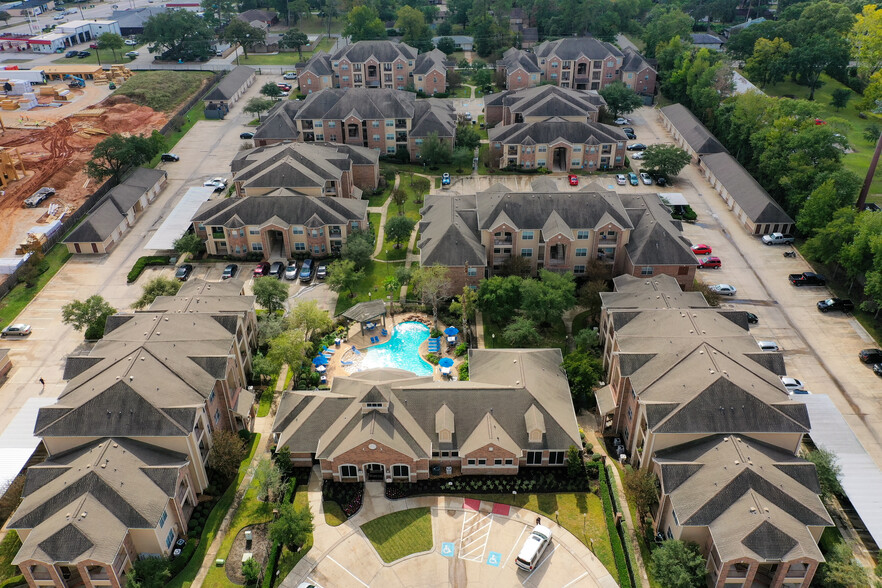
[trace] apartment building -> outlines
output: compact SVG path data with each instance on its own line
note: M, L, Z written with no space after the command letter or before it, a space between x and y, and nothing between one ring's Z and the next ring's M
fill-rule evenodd
M621 81L643 96L652 96L655 91L657 72L640 54L629 49L621 50L610 43L598 40L592 37L572 37L553 41L546 41L529 50L508 49L497 63L496 68L504 73L507 88L511 90L534 86L547 82L562 87L583 90L598 90L615 81Z
M430 467L447 468L460 474L515 475L521 467L562 467L568 447L581 444L566 376L560 366L563 358L559 349L516 349L496 350L469 350L470 381L442 382L394 368L371 369L334 379L331 391L290 391L282 398L272 430L279 447L288 446L295 464L309 467L317 459L324 478L339 481L361 481L412 482L429 478Z
M361 88L405 90L409 87L429 95L447 92L447 74L455 65L454 61L449 61L444 53L437 49L419 55L417 49L406 44L385 40L373 41L360 41L344 46L332 54L319 52L306 62L297 65L298 81L301 93L310 94L328 88Z
M456 127L456 112L449 102L436 99L417 99L414 93L389 89L352 88L348 89L326 89L310 95L302 102L282 101L271 111L255 133L255 145L260 146L287 140L308 143L340 143L373 149L384 155L392 155L403 149L407 149L411 161L418 161L423 143L431 135L436 134L443 143L453 150Z
M209 201L197 212L192 221L196 234L205 240L207 251L210 255L228 255L243 259L250 253L262 254L265 259L288 259L300 256L324 257L339 254L349 235L355 230L368 230L367 200L307 196L303 195L274 195L270 195Z
M488 126L538 122L554 117L573 122L597 122L599 109L606 106L606 101L595 91L564 88L557 86L546 85L518 90L507 90L485 96L485 119Z
M301 195L319 197L323 196L360 199L364 190L375 190L379 181L379 155L377 151L352 145L332 144L279 143L238 152L231 163L232 181L238 197L272 195L276 196Z
M534 182L532 192L513 192L500 183L483 192L470 195L448 194L427 196L420 228L420 262L422 266L441 264L449 267L449 275L455 289L477 285L482 278L494 275L510 257L519 256L529 261L534 275L542 268L553 271L583 274L589 264L597 262L609 267L610 275L627 274L641 276L671 275L682 289L691 289L698 262L681 233L681 224L671 219L669 211L655 194L616 194L597 184L590 184L577 191L558 192L550 177Z

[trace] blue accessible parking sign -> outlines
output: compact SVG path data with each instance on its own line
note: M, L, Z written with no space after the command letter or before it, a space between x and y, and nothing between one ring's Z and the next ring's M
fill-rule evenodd
M488 556L487 564L495 567L499 567L501 560L501 554L496 552L491 551Z
M454 557L455 549L455 544L452 542L442 542L441 555L447 557Z

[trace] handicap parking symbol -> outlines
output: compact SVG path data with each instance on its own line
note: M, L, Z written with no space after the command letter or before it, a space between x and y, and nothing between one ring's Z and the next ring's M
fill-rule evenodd
M486 564L496 567L499 567L501 560L501 554L496 552L490 551Z
M447 557L453 557L455 550L455 544L452 542L443 542L442 544L441 555Z

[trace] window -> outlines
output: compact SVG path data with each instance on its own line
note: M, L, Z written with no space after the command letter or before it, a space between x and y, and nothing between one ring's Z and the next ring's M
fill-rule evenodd
M354 230L358 230L360 225L361 224L357 221L354 221L351 223L353 231Z
M450 452L448 451L442 451L441 454L442 457L448 457L450 456Z
M525 240L533 240L534 238L534 231L523 231L522 234L521 238Z
M503 460L501 458L498 458L494 459L494 464L495 466L499 466L503 464Z
M344 64L341 66L341 70L346 71L348 71L349 67L348 64Z
M332 121L329 121L329 128L335 128L336 126L336 122Z
M486 459L484 458L479 458L478 461L478 465L486 465Z
M506 458L505 461L505 465L513 465L513 459L511 458Z
M219 422L220 418L220 414L219 409L216 409L214 416L214 422L216 426Z
M561 451L549 451L549 459L548 461L549 465L560 465L564 464L565 452Z
M397 75L397 79L398 81L402 81L404 80L404 76L399 75L398 77Z
M689 270L689 266L680 266L678 269L678 275L688 275Z
M532 257L533 252L532 248L522 248L520 253L522 257L528 258Z
M375 134L372 136L374 141L379 141L380 139L380 135L376 134Z
M542 451L527 451L527 465L540 465L542 461Z
M405 465L393 465L392 469L392 473L393 477L409 477L409 467Z
M320 121L314 121L313 125L315 129L316 128L322 128L323 126L323 122L319 120Z
M537 165L538 167L542 167L546 165L546 160L542 159L541 160L537 160Z
M158 525L160 528L164 526L164 524L167 519L167 510L163 510L161 517L160 517Z
M386 120L385 125L387 127L394 127L394 120Z
M263 249L262 243L252 243L252 250L256 252L260 252L264 250Z
M398 70L402 70L404 66L403 65L402 63L397 63L396 65L396 69Z
M307 85L311 85L312 84L312 80L311 78L307 78Z
M386 140L389 141L394 141L394 134L389 133L391 134L386 134Z
M574 145L576 146L573 146L573 152L580 152L582 151L582 147L578 145Z
M418 75L417 80L421 82L422 80L423 82L423 76L419 76Z
M589 239L590 237L590 231L586 230L578 230L577 233L577 239Z
M641 271L641 275L644 276L649 276L653 275L653 267L642 267Z
M558 76L557 73L552 73L551 75L551 79L557 79Z
M344 75L343 77L342 75L342 80L345 82L349 81L349 77L348 75Z
M586 265L575 265L574 268L574 273L577 274L584 274L586 269Z
M340 468L340 478L357 478L357 470L356 466L352 465L341 465Z
M336 142L337 140L337 135L335 134L330 134L329 136L329 140L332 142Z
M575 251L575 256L578 257L587 257L587 248L576 248Z
M259 235L260 233L259 229L253 228L249 228L249 234L252 235Z
M396 153L396 149L394 146L390 146L388 147L387 148L387 154L392 154Z
M476 277L477 275L477 268L474 268L471 267L467 268L467 275L470 277Z
M476 460L472 458L471 458L467 460L467 465L473 466L476 464Z
M630 407L629 406L627 413L627 417L629 421L631 421L633 416L632 408Z
M378 128L380 125L379 121L372 121L372 127L374 128Z
M572 160L571 165L571 167L577 167L581 165L581 160L579 159L575 159L577 160Z
M170 529L168 534L166 538L166 544L167 548L170 548L174 540L174 529Z
M323 141L324 139L324 135L320 133L319 133L315 135L315 140L318 141Z
M294 244L294 247L295 251L305 251L306 247L304 243L300 242Z
M212 390L209 396L209 403L213 403L214 400L216 395L214 390Z
M421 145L423 143L423 139L415 139L414 143L416 144L414 145Z
M450 452L450 455L453 457L458 457L459 455L459 454L458 450L454 450Z

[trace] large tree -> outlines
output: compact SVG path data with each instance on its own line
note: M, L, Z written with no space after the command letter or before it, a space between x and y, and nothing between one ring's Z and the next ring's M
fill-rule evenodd
M648 469L641 468L635 469L629 466L625 470L625 474L623 482L629 498L635 504L638 514L638 518L642 521L646 515L650 514L650 509L656 501L658 496L657 476Z
M850 34L848 38L851 44L852 55L857 62L859 75L867 81L875 72L882 70L882 10L875 4L867 4L857 16Z
M438 309L441 303L451 297L452 293L452 288L449 276L449 269L445 266L438 264L421 267L413 271L412 282L415 288L420 292L422 300L425 304L429 304L432 308L433 314L433 324L437 325Z
M535 347L540 343L541 339L535 322L528 318L523 316L515 316L505 327L502 334L502 338L506 345L516 348L526 348Z
M350 297L354 297L354 289L362 278L364 274L363 270L357 269L354 261L350 259L342 259L331 263L328 269L328 274L326 282L331 290L340 293L347 291Z
M641 168L652 173L658 173L667 176L676 176L691 160L691 156L684 150L673 145L661 144L649 145L644 152Z
M607 110L615 117L631 112L643 105L643 100L636 91L630 88L620 81L616 81L599 90L599 94L603 97L607 104Z
M348 237L346 242L342 248L341 255L343 259L352 261L356 270L364 270L370 262L373 251L375 246L373 232L370 230L353 231Z
M97 40L98 49L109 49L112 51L115 61L117 59L116 54L116 50L122 49L125 46L123 37L118 34L110 32L100 34Z
M580 352L570 352L564 359L562 366L567 376L573 401L577 407L587 407L594 403L589 401L593 394L594 388L603 377L604 373L602 361L593 355Z
M746 61L745 72L763 88L770 84L774 84L784 79L788 69L788 58L792 48L791 44L779 37L770 40L763 38L757 39L752 56Z
M466 148L472 151L480 146L481 137L480 133L470 124L465 123L457 125L455 137L455 147L460 148Z
M290 551L294 552L305 543L313 528L312 520L313 516L308 507L298 508L292 503L286 503L280 506L278 519L271 523L269 529L269 535L271 540L286 546Z
M826 499L844 495L840 480L841 474L841 467L837 462L837 456L832 452L823 448L819 448L806 453L806 459L814 464L816 468L821 491L821 496Z
M312 351L312 344L306 341L304 333L301 329L288 329L270 341L267 358L278 365L288 365L294 376L295 385L301 369L306 364Z
M829 174L824 174L820 176L821 183L812 192L806 200L796 217L797 227L802 234L811 235L831 221L835 212L841 208L854 204L861 184L861 178L849 170L840 170Z
M501 323L512 316L521 306L521 285L523 281L521 277L512 275L505 277L496 275L481 281L478 290L478 307L487 318L496 323Z
M803 43L791 51L789 56L790 68L794 74L798 74L810 89L808 101L814 100L814 94L819 84L820 75L825 71L831 72L844 71L849 59L849 52L847 42L840 36L829 34L817 34L810 37Z
M160 58L169 61L203 61L208 59L211 54L211 45L215 38L215 34L208 22L194 13L186 10L174 10L151 16L145 24L141 40L149 44L148 51L152 53L160 53ZM215 2L220 7L226 0L205 0Z
M99 181L110 176L119 181L122 175L127 169L147 163L163 150L165 146L165 137L156 131L148 137L140 135L124 136L116 133L111 135L97 144L93 149L91 158L86 164L86 175Z
M667 540L652 552L652 560L655 570L655 576L658 583L666 588L699 588L705 586L706 566L706 559L701 555L698 544L676 540Z
M396 250L400 248L402 242L408 241L416 223L411 219L406 216L393 216L388 217L385 227L385 235L386 239L394 241Z
M425 140L419 154L421 160L431 167L450 162L452 154L451 146L446 142L440 139L437 131L432 131Z
M330 330L333 325L333 321L328 312L318 306L317 301L312 300L298 302L291 311L287 321L290 326L295 329L300 329L304 331L306 340L310 340L314 336Z
M224 486L233 480L236 476L242 461L246 458L247 454L246 444L238 434L232 431L224 429L217 429L212 436L212 443L208 457L208 466L221 477Z
M62 323L71 325L76 331L84 331L85 339L97 339L103 336L106 321L108 317L116 313L116 309L109 304L104 298L96 294L83 301L75 300L62 307Z
M127 588L164 588L170 578L171 574L168 560L160 557L154 558L145 558L135 560L132 567L126 574L126 584Z
M200 254L205 251L205 244L202 238L195 233L188 232L173 241L173 249L180 254L188 254L195 256Z
M248 23L238 18L233 18L225 28L223 32L223 39L232 44L238 44L242 46L245 57L247 58L249 49L255 45L264 43L266 39L266 30L252 26Z
M258 122L260 122L260 113L269 111L275 103L275 101L268 99L256 96L249 99L243 109L244 112L250 114L256 114L258 117Z
M296 29L289 29L284 32L280 41L280 47L295 49L298 53L298 57L302 60L302 47L309 44L308 36L304 33Z
M154 302L158 296L174 296L179 290L182 284L179 280L159 276L146 283L143 287L142 295L132 304L132 308L139 309L145 308Z
M576 302L575 291L575 282L572 273L561 274L542 269L539 273L539 280L531 279L524 280L521 285L521 307L528 317L540 324L551 325L555 320L559 320L563 313L574 306Z
M277 99L281 97L283 92L281 88L274 82L267 82L260 88L260 93L270 99Z
M351 42L356 42L366 40L380 40L386 38L386 31L385 26L379 17L379 13L374 9L369 6L361 5L363 6L356 6L350 10L347 16L347 23L342 33L343 37L349 37Z
M645 49L644 54L648 57L655 57L655 50L658 43L666 42L678 36L684 39L689 39L692 30L693 22L692 18L674 5L658 4L650 11L647 23L644 28L643 39L645 43Z
M417 48L421 51L431 50L432 46L431 41L431 33L426 23L423 12L408 5L405 5L398 9L397 15L396 28L400 30L402 34L402 41L407 44Z
M289 293L287 284L276 278L271 276L264 276L255 279L252 287L256 302L271 313L273 313L284 308L284 303L287 299Z

